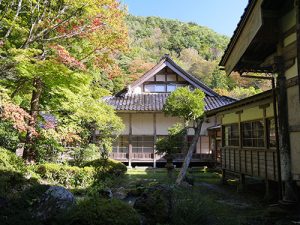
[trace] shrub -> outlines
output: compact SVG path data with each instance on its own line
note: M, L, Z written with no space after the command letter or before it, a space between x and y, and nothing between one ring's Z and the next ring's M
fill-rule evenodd
M104 176L110 176L108 175L116 176L120 176L125 174L127 170L127 167L122 163L118 161L111 159L96 159L98 160L91 161L87 163L85 163L85 166L90 166L96 168L97 174L100 174Z
M20 142L19 139L19 134L17 130L15 129L14 128L11 122L5 121L0 121L0 146L4 146L3 147L12 151L15 151L17 148L18 143Z
M23 160L14 153L1 147L0 148L0 170L10 171L17 172L22 172L22 173L26 171L26 168L24 163Z
M139 217L136 211L132 207L125 203L119 200L114 199L110 200L88 199L79 203L65 218L61 220L62 224L73 225L106 225L110 224L117 225L139 225L140 223Z
M83 167L72 166L59 164L50 163L46 163L34 166L33 167L33 171L39 175L43 179L47 181L48 183L61 185L72 188L74 187L79 188L85 188L94 184L102 183L102 180L124 174L127 170L126 166L119 162L114 160L102 160L98 159L100 160L95 160L88 163Z
M63 165L59 164L45 163L46 164L41 164L36 166L34 170L42 178L53 184L58 184L69 187L86 187L92 184L94 180L95 170L94 168L90 167L86 167L82 168L74 166Z
M93 144L89 144L86 148L75 148L73 153L74 163L77 165L82 165L83 163L88 161L95 160L100 157L99 147L97 145Z

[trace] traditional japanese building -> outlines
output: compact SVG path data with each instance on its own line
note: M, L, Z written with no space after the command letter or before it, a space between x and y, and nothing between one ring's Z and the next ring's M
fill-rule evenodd
M166 116L162 111L164 103L171 92L180 87L188 86L192 89L199 88L205 93L206 112L226 105L235 101L234 99L219 95L199 80L179 67L168 55L165 55L158 64L145 74L122 91L114 96L109 97L105 100L114 107L118 114L122 119L126 127L113 146L112 158L119 160L130 165L133 163L152 163L155 167L157 162L164 162L163 156L155 154L155 142L157 138L167 135L169 127L176 123L184 123L180 118ZM209 116L202 127L201 134L193 156L192 163L207 162L214 162L218 155L216 151L220 140L220 132L213 130L218 128L219 122L215 116ZM181 162L184 160L184 154L177 154L174 161ZM192 140L193 131L191 129L188 134L188 141ZM208 130L212 134L210 139L208 135Z
M220 63L228 75L234 70L246 79L253 73L264 73L262 79L276 79L276 88L273 84L273 91L237 103L219 113L222 118L223 130L223 149L222 166L225 172L235 172L241 175L246 175L262 177L268 180L277 180L285 202L293 202L297 200L296 184L300 185L300 98L299 94L300 64L300 0L250 0ZM274 139L277 129L279 134L274 146Z

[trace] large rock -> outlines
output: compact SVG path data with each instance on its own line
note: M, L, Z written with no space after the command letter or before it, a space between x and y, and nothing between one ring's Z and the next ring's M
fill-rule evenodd
M123 200L127 197L128 191L128 189L127 191L124 187L120 187L114 190L112 195L113 195L114 198L118 199Z
M164 224L170 222L170 219L172 207L172 188L169 187L165 185L158 185L153 187L146 189L144 193L138 198L136 200L134 204L134 208L145 218L146 222L146 224Z
M36 205L33 209L33 211L34 217L42 221L46 221L54 218L64 213L70 209L75 203L75 199L72 193L70 192L66 189L62 187L56 186L51 186L42 196Z

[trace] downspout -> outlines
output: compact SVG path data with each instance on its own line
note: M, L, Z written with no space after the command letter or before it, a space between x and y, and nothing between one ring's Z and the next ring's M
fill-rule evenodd
M240 74L241 77L249 78L262 79L267 80L271 80L272 86L272 93L273 105L273 109L275 124L275 131L276 143L277 161L278 179L278 194L279 200L282 200L282 186L281 167L280 151L279 146L279 134L278 121L277 108L276 91L275 80L274 76L270 77L262 76L258 76L246 75Z

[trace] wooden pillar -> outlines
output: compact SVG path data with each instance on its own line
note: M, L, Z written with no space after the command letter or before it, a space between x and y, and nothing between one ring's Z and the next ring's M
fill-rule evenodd
M227 184L226 174L226 170L224 169L222 169L222 184L225 184L223 185Z
M270 181L267 179L265 179L265 194L264 199L267 201L271 199L270 188Z
M132 167L131 163L132 161L132 115L130 112L129 117L129 135L128 142L129 140L128 155L128 167Z
M153 154L153 168L156 168L156 146L155 144L157 139L156 130L156 115L154 112L153 117L153 125L154 135L154 139Z
M237 187L237 191L240 192L245 192L246 190L246 185L245 174L240 174L239 181L239 183Z
M281 175L283 183L283 200L291 202L296 201L297 197L294 187L293 182L291 170L291 164L290 141L289 132L288 111L287 96L286 79L284 71L284 67L283 62L281 57L276 57L276 68L278 75L277 82L278 90L278 114L279 136L279 146L281 166Z

